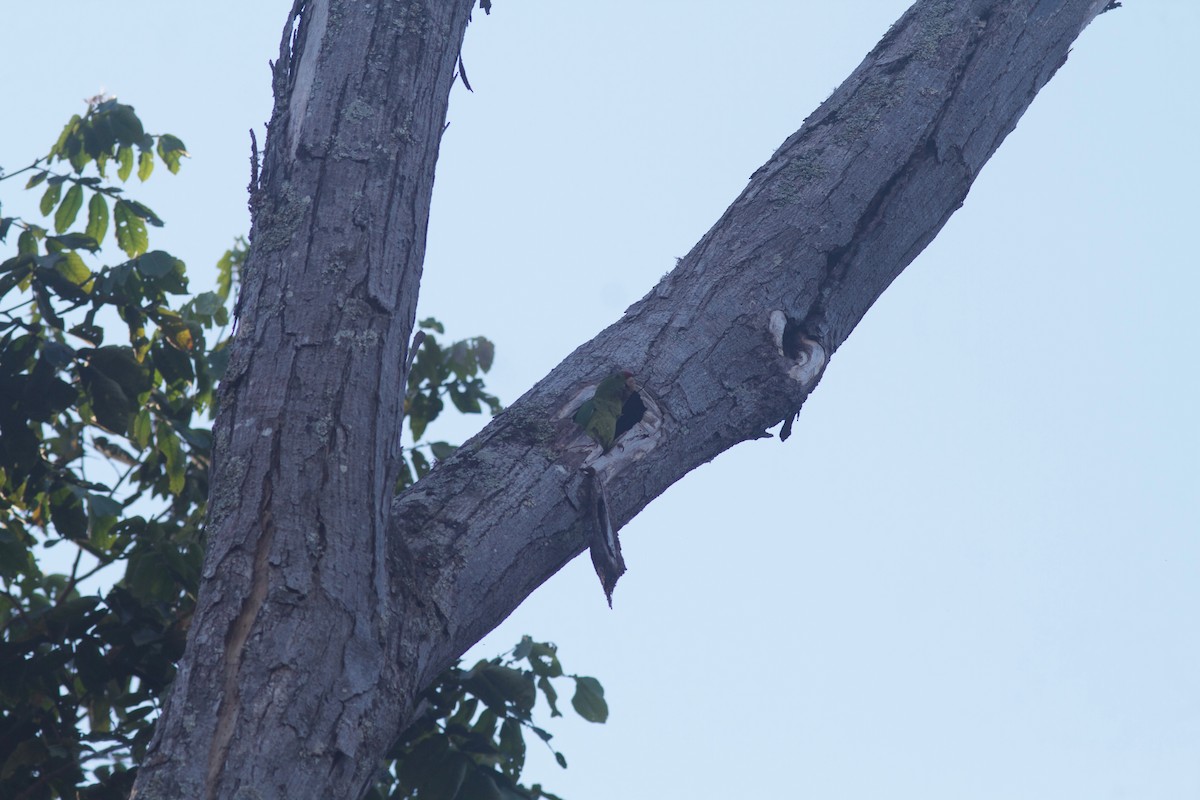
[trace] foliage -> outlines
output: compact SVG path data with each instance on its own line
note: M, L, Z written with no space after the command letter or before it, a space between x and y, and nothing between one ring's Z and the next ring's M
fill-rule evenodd
M465 414L479 414L485 404L494 416L501 408L499 400L485 391L484 384L479 375L490 371L494 356L494 345L485 337L475 337L455 342L444 348L440 346L432 332L444 334L444 326L435 318L427 318L417 323L425 335L408 377L405 413L415 445L407 450L399 487L404 488L429 473L432 463L423 451L427 450L436 461L448 458L458 448L443 441L421 442L429 424L439 416L444 407L444 397L448 396L457 410Z
M25 188L41 190L42 225L14 216L0 216L0 243L17 231L16 253L0 263L0 673L0 798L126 798L182 650L199 583L211 442L209 423L219 401L215 389L228 361L229 302L247 251L241 238L219 261L217 288L189 298L185 263L167 252L150 249L148 228L163 225L154 211L125 195L124 186L133 175L145 182L158 162L177 173L187 149L176 136L148 134L131 106L96 97L83 115L73 115L48 155L0 180L31 172ZM543 796L519 785L522 726L546 738L530 718L533 674L557 716L548 679L562 674L552 646L524 641L517 649L531 664L528 678L498 659L465 671L453 666L431 688L432 708L390 754L396 760L375 796L402 797L398 775L414 774L409 750L443 740L445 752L467 752L473 760L472 785L492 783L513 796ZM443 410L445 396L463 414L500 409L479 376L491 368L494 346L482 336L441 346L432 334L445 329L429 318L420 324L428 333L414 364L405 405L416 444L407 451L401 487L426 474L454 446L421 440L428 426ZM125 572L104 596L83 594L78 587L105 567ZM37 554L52 548L71 548L69 573L44 572ZM465 707L482 702L486 708L471 726L469 750L460 728ZM98 262L109 234L124 258L113 265ZM576 678L586 697L600 696L594 678ZM486 731L488 713L500 723L493 736ZM115 329L127 334L127 342L109 340ZM584 716L598 722L593 701Z
M524 637L505 659L481 660L468 671L456 666L445 671L421 699L427 704L423 715L406 730L388 755L397 760L368 796L374 800L407 800L411 798L545 798L561 800L536 784L527 788L519 784L527 750L523 733L526 728L547 744L553 736L533 723L532 714L539 689L554 716L562 716L557 706L558 694L552 681L566 676L576 683L571 705L579 715L592 722L605 722L608 712L601 685L594 678L564 674L554 646ZM566 761L561 752L553 751L557 761L565 769Z

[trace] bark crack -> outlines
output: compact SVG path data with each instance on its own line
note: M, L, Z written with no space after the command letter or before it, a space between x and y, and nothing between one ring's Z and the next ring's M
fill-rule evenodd
M209 755L206 779L206 799L211 800L216 797L221 773L227 757L241 705L238 679L244 649L257 616L265 601L269 587L268 558L274 535L274 526L270 507L273 494L273 485L269 472L265 480L259 510L261 531L255 550L250 591L229 630L225 643L224 674L222 697L217 714L217 723ZM273 451L271 461L277 460Z

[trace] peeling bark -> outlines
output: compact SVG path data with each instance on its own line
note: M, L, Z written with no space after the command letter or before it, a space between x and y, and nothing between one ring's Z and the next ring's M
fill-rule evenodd
M678 267L606 330L579 348L430 475L392 502L404 381L437 147L470 2L413 4L298 1L275 70L276 101L260 180L252 192L253 239L239 306L240 327L218 421L205 579L184 662L137 785L137 797L354 797L365 789L386 747L410 716L415 693L588 544L579 498L585 468L603 476L608 516L616 529L694 467L796 415L830 359L870 306L961 206L972 182L1106 0L918 2L901 18L849 78L788 138ZM570 418L583 391L617 368L633 371L651 413L599 458Z

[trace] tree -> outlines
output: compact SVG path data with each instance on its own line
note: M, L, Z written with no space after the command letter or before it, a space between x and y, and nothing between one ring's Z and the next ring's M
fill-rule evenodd
M219 261L217 286L172 309L172 298L189 291L184 263L162 250L150 250L147 225L163 225L156 213L125 191L136 161L139 182L149 179L157 161L176 174L187 151L178 136L148 134L133 108L112 98L96 97L68 122L47 155L1 179L30 174L25 188L41 193L39 211L55 231L20 217L0 216L0 242L17 231L17 253L0 264L0 428L0 672L6 676L0 696L0 791L15 798L127 796L152 731L162 692L170 682L192 614L198 584L211 448L207 419L228 357L228 301L244 262L245 242L240 239ZM539 691L553 716L560 716L554 680L568 678L574 682L573 708L588 721L603 722L608 714L602 687L593 677L565 674L554 645L524 637L509 655L443 671L423 695L423 711L394 741L372 796L402 798L461 785L523 797L555 796L521 784L527 730L548 744L551 734L534 724L533 707ZM463 415L500 410L480 376L491 368L495 347L483 336L439 346L443 325L431 318L420 321L422 344L406 384L405 407L413 443L403 453L398 489L410 486L456 447L422 438L449 400ZM42 569L35 549L40 539L47 549L66 544L72 551L69 573ZM103 596L81 593L80 585L103 569L125 567L124 577ZM114 266L87 266L108 241L112 217L112 238L127 260ZM129 345L119 344L121 332L97 324L113 311L128 331Z
M659 412L611 462L608 487L617 521L624 521L694 465L794 414L860 315L956 209L975 174L1064 58L1070 42L1105 4L1074 3L1033 21L1031 9L981 3L973 10L921 3L899 23L840 90L781 148L724 217L666 280L625 318L578 351L477 438L389 509L386 501L409 336L433 159L467 9L429 9L416 27L386 6L371 9L398 23L372 39L352 14L322 5L295 9L276 71L277 102L260 180L252 193L256 219L240 311L243 336L235 352L219 426L207 584L181 676L138 791L146 796L233 793L239 786L283 793L351 794L367 785L374 754L411 712L412 699L423 682L584 545L570 477L587 454L573 449L564 420L577 390L614 367L631 368ZM690 325L689 337L663 337ZM237 734L270 730L268 739Z

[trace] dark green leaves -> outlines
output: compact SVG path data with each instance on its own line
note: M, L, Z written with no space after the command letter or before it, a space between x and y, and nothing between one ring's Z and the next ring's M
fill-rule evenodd
M138 144L143 140L145 133L141 122L131 106L114 103L108 111L108 118L111 132L117 143L124 146Z
M423 437L427 428L444 410L447 396L458 411L468 414L482 413L484 405L494 416L501 408L500 400L486 391L481 374L490 371L494 358L494 344L483 336L453 342L447 347L440 346L435 334L443 334L445 329L442 323L431 317L420 321L419 326L426 334L408 377L408 392L405 411L415 446L406 451L406 468L398 488L403 489L429 472L433 465L420 449L427 448L434 459L441 460L450 457L457 448L443 442L424 442Z
M211 438L201 417L212 407L214 385L228 351L222 346L206 351L203 330L228 320L224 298L174 306L170 296L187 291L183 262L164 252L149 250L147 226L163 224L152 210L104 182L104 163L116 159L121 180L131 175L136 147L144 161L154 162L155 137L147 136L131 107L106 100L68 122L48 157L37 160L28 187L41 193L42 225L12 217L0 218L0 232L19 228L15 253L0 254L0 575L1 675L0 797L125 797L129 792L131 763L145 753L159 697L173 676L198 584ZM101 565L125 565L124 579L105 597L80 597L76 585L85 573L79 565L67 575L42 572L32 549L38 545L83 549ZM118 242L132 260L103 265L99 252L112 220L119 224ZM128 327L128 344L120 332L105 346L102 324ZM162 149L178 166L181 148L168 140ZM129 508L153 509L153 520L127 513ZM55 162L69 162L71 172L56 173Z
M148 135L131 107L109 99L70 119L48 157L37 161L28 187L42 193L43 224L0 217L0 235L17 228L16 253L0 254L0 543L1 676L0 797L128 797L132 766L145 754L161 696L173 678L199 586L212 439L207 422L217 400L214 389L228 362L229 303L246 257L246 242L239 239L219 262L216 289L179 302L188 289L184 262L150 246L149 227L163 224L153 211L106 181L105 164L116 162L116 179L149 178L156 158L176 173L187 150L177 137ZM584 680L564 675L553 646L525 638L508 660L484 660L468 671L453 666L429 689L430 709L396 744L397 763L371 792L378 798L552 798L538 786L520 785L528 732L547 743L552 735L532 722L539 696L559 716L555 679ZM406 404L418 437L449 403L470 413L499 410L499 401L485 390L482 378L495 360L492 342L479 336L442 346L429 336L410 379ZM44 574L33 554L38 543L89 554L100 564L125 571L105 597L79 595L80 567L67 574ZM407 453L409 483L457 449L447 441L421 442ZM111 223L120 251L106 264L102 251ZM426 332L445 334L440 322L425 320ZM70 162L71 173L55 174L56 162ZM601 693L589 684L582 693L592 698ZM595 719L594 700L583 708Z
M595 678L587 677L576 677L576 690L571 702L574 709L586 720L596 723L602 723L606 721L608 716L608 708L603 696L603 688Z
M443 673L424 695L427 713L406 730L388 756L398 759L398 769L388 773L375 789L375 797L402 798L436 797L463 800L479 797L526 798L555 798L537 784L527 787L519 783L526 755L526 731L548 745L553 735L534 724L532 714L540 691L554 714L557 695L551 679L568 677L576 682L576 694L588 712L584 718L602 722L596 710L596 697L602 706L603 691L596 679L577 676L564 676L554 645L525 637L513 650L509 659L496 658L479 662L469 671L454 667ZM551 748L557 762L565 768L565 756Z
M139 395L150 390L151 384L147 370L137 360L127 347L109 346L94 350L84 356L86 360L79 371L82 384L88 397L94 420L101 427L111 432L123 435L127 433L133 416L140 408Z

